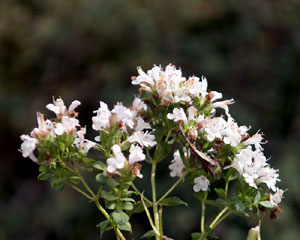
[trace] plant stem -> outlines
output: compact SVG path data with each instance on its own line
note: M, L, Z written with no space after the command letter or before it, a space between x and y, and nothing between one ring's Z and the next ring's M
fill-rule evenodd
M147 203L152 205L152 202L141 193L134 184L133 182L131 186L133 188L135 192L143 198L143 200L147 202Z
M185 171L182 175L172 186L157 202L158 203L159 203L163 200L177 187L188 173L189 173L189 171Z
M201 214L201 232L202 234L205 233L205 198L202 202L201 200L202 205Z
M163 207L164 206L160 205L159 210L159 220L160 224L159 229L160 235L163 236L163 220L162 219Z
M68 184L69 186L73 188L73 189L77 191L83 195L87 198L93 201L93 197L89 196L89 195L79 188L71 184Z
M160 234L160 233L154 224L149 211L146 205L145 204L145 203L142 196L141 197L141 201L143 205L144 209L146 213L146 215L153 230L158 237Z
M100 204L98 199L94 199L94 201L96 205L100 212L104 215L107 220L110 220L110 216L109 215L105 210ZM116 234L117 238L117 239L126 240L125 238L119 229L119 227L118 229L115 225L114 228L114 230Z
M226 182L225 189L225 194L227 198L228 189L229 183L228 179Z
M101 205L99 202L99 196L100 198L99 190L96 196L95 194L88 185L83 177L80 172L79 169L76 168L76 172L81 181L83 185L90 194L92 195L92 199L95 203L100 212L104 215L106 219L110 221L110 217L108 213L106 211ZM126 240L119 228L117 226L113 226L115 233L117 237L118 238L122 240Z
M156 162L152 161L152 168L151 177L152 193L153 211L155 227L157 229L159 229L160 224L159 221L158 204L157 206L156 191L155 179L156 167ZM156 240L162 239L160 237L160 233L157 235L156 233Z
M218 225L226 218L233 212L230 211L228 212L218 220L212 229L216 227Z
M217 225L218 224L221 222L219 221L225 213L229 208L227 207L225 207L216 217L210 225L210 227L209 225L210 229L214 229Z

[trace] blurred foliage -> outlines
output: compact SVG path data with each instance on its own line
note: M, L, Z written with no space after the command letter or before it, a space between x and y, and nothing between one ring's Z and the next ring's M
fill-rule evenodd
M223 92L226 98L234 97L237 103L231 107L233 115L239 122L253 126L253 133L260 127L270 142L266 147L266 154L272 157L272 164L281 169L282 188L290 188L282 205L283 211L279 220L271 221L266 218L262 224L262 239L300 239L300 218L299 181L300 91L300 2L296 0L251 1L217 0L162 1L156 0L112 0L108 1L100 0L2 0L0 10L0 142L1 158L0 179L0 239L98 239L99 235L95 226L101 220L92 206L86 205L84 200L68 188L59 193L51 190L46 182L37 182L37 166L28 159L24 160L17 151L20 144L18 136L31 130L35 125L35 111L41 111L53 96L62 96L67 103L74 98L82 101L80 119L83 124L91 125L92 111L97 108L99 99L108 102L111 106L117 101L130 102L137 90L130 85L130 76L136 73L135 67L140 65L146 70L154 64L166 65L170 62L183 68L184 75L206 75L211 88ZM189 239L187 232L199 230L200 205L195 207L196 211L182 207L174 211L166 209L166 233L176 239ZM224 239L246 239L248 229L258 223L229 218L225 224L217 229ZM135 239L150 228L144 219L138 219L133 225L136 232ZM166 166L161 170L164 174L159 180L162 187L171 185ZM189 200L193 192L179 187L178 192L184 200ZM146 179L146 166L142 171ZM87 132L94 135L90 127ZM181 226L182 232L174 226ZM110 235L104 235L105 239L109 239Z

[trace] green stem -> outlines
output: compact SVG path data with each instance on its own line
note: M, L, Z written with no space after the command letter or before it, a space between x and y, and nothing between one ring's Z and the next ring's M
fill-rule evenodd
M110 221L111 220L109 215L106 211L101 205L99 202L99 196L100 198L99 190L96 196L95 194L88 185L83 177L80 172L79 169L76 168L76 172L81 181L83 185L86 189L92 196L92 199L95 203L100 212L104 215L106 219ZM126 240L119 228L117 226L113 226L115 233L117 237L118 238L122 240Z
M131 186L133 188L136 193L142 197L144 201L145 201L152 206L152 202L141 193L134 184L133 182Z
M159 220L160 224L159 229L160 235L163 236L163 224L162 215L163 211L162 213L163 209L163 207L164 206L160 205L159 210Z
M69 186L73 188L73 189L77 191L83 195L87 198L93 201L93 197L89 196L89 195L79 188L71 184L68 184Z
M217 224L221 222L218 222L220 219L225 213L229 208L227 207L225 207L216 217L210 225L210 227L209 225L210 229L214 229L217 225Z
M143 205L144 209L146 213L146 215L149 221L150 225L155 233L157 237L158 236L160 235L160 233L154 224L149 211L146 205L145 204L145 203L142 196L141 197L141 201Z
M189 171L185 171L182 175L172 186L157 202L158 203L159 203L163 200L177 187L188 173L189 173Z
M94 199L94 201L96 205L100 212L104 215L106 219L110 221L110 217L108 213L105 210L100 204L98 199ZM119 227L118 229L115 225L114 227L114 230L117 237L117 239L126 240L125 238L119 229Z
M202 202L201 200L202 205L201 214L201 232L202 234L205 233L205 198Z
M152 189L152 193L153 211L155 227L157 229L159 229L160 224L159 221L159 217L157 201L156 194L155 176L156 170L156 162L153 161L152 164L151 181ZM156 240L157 240L161 239L160 234L159 232L158 236L156 233Z
M233 212L230 211L228 212L218 220L212 229L213 229L218 225L226 218Z
M227 179L225 187L225 194L227 198L228 191L229 181Z

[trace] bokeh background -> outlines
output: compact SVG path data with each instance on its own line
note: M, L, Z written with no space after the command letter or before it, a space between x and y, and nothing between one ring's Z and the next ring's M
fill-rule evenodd
M289 189L281 206L284 210L279 219L270 221L267 216L262 219L262 240L300 239L300 90L300 2L296 0L253 0L249 1L215 0L164 1L160 0L109 0L0 0L0 195L0 240L42 240L99 239L99 231L95 227L102 219L93 205L68 188L58 192L51 189L48 182L37 182L38 166L28 159L23 159L18 151L21 142L19 136L24 133L28 133L36 126L35 111L41 111L52 116L44 107L55 96L62 96L67 105L74 99L80 100L83 105L79 107L81 124L91 126L92 111L98 108L98 101L103 100L112 107L117 100L129 105L138 89L130 84L130 77L136 74L136 66L141 66L146 70L157 64L165 65L171 63L182 68L185 76L204 75L208 78L209 88L223 92L225 98L234 98L237 103L230 107L232 114L240 124L252 125L252 134L261 128L269 142L265 147L266 156L272 156L271 164L280 170L281 179L280 188ZM165 233L177 239L190 239L190 232L199 230L200 204L191 200L192 209L184 207L165 209ZM217 230L221 240L235 240L246 239L248 229L258 224L256 219L249 220L231 216ZM143 216L137 215L133 224L136 234L129 239L137 239L150 228ZM159 185L165 188L172 183L163 167ZM182 187L176 192L185 200L190 201L192 192ZM88 133L91 138L96 134L88 126ZM106 233L102 239L113 239L112 235ZM142 180L138 187L144 188ZM146 179L148 174L143 172Z

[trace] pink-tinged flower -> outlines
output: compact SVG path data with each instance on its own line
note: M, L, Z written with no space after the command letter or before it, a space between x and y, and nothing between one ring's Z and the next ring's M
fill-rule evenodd
M194 183L193 189L195 192L199 192L200 190L203 191L207 191L208 189L208 187L210 183L208 179L204 176L203 175L199 177L196 177L194 180L195 185Z
M188 120L186 115L183 109L184 108L174 108L173 111L173 113L169 113L167 114L167 118L174 121L174 122L183 121L186 125L188 122Z
M113 173L118 169L122 169L124 167L126 160L126 159L121 150L120 146L115 144L111 147L114 157L107 159L107 171L111 173Z
M175 153L174 151L173 157L174 157L169 166L170 171L171 169L170 176L172 177L176 177L174 176L180 177L181 175L182 177L183 171L185 167L183 163L178 149Z
M66 112L66 106L64 104L63 100L60 98L55 99L57 100L53 99L53 104L51 103L47 104L46 107L49 110L55 113L56 115L63 114Z
M38 145L38 140L27 135L23 135L20 137L23 142L21 145L21 152L23 157L29 157L35 162L37 162L36 158L34 157L33 152L36 148L37 143Z
M148 147L152 147L158 143L155 140L155 136L147 132L137 131L139 132L133 132L135 133L126 140L131 143L137 142L142 146Z
M97 115L92 118L93 123L92 128L97 131L101 129L101 128L105 128L109 127L110 123L109 119L111 115L111 113L108 108L107 104L101 101L100 102L100 108L97 110L93 112L97 114Z
M55 127L54 131L56 135L62 135L64 133L71 133L76 131L76 126L80 126L79 123L79 121L77 119L66 116L63 116L61 120L61 123L57 123L55 126Z
M86 128L81 128L80 130L76 132L76 136L77 136L74 141L74 143L77 148L78 149L85 154L87 154L90 149L94 147L95 147L96 143L86 139L85 140Z
M145 110L145 111L147 110L147 106L139 97L135 97L135 98L132 104L132 110L133 110L137 113L141 111L141 110Z
M70 113L68 114L72 114L73 113L75 108L79 106L81 104L80 101L76 100L72 102L67 110L66 106L64 104L63 100L61 98L57 98L55 101L53 98L53 104L51 103L47 104L46 107L49 110L53 112L57 115L64 115Z
M273 206L278 206L278 205L281 201L283 197L283 195L286 190L281 190L283 189L276 188L276 193L274 194L270 194L270 201Z
M145 160L146 157L144 153L143 152L142 148L140 146L132 144L129 151L130 152L129 157L129 164L135 164L133 163L141 161Z
M129 126L127 127L133 128L134 126L133 117L134 119L134 112L132 112L129 108L125 107L124 107L122 103L117 103L114 108L111 112L117 115L117 121L124 123L122 124Z

